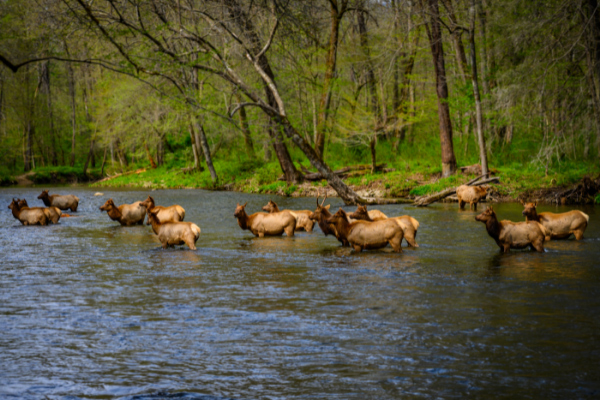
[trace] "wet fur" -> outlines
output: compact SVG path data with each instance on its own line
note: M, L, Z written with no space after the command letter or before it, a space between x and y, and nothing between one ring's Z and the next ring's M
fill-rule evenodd
M281 211L288 211L296 220L296 231L304 230L308 232L312 232L314 225L314 221L310 219L310 215L313 213L309 210L292 210L286 209ZM277 204L271 200L270 200L268 204L261 209L268 213L274 213L281 212Z
M245 211L246 204L242 205L237 204L234 214L238 221L239 226L244 230L250 230L256 237L275 236L280 236L285 232L288 237L293 237L296 226L296 218L292 216L292 214L286 211L268 214L263 212L258 212L248 216Z
M47 207L56 207L61 210L65 210L69 209L74 212L76 212L78 207L79 199L77 196L71 195L57 195L59 194L49 195L48 190L44 190L38 197L38 199L41 199Z
M184 220L185 216L185 209L178 205L174 205L166 207L162 206L156 206L154 200L150 195L146 200L141 203L146 209L148 211L152 210L158 212L157 217L161 223L168 222L179 222ZM151 223L148 217L147 225L151 225Z
M508 252L512 249L521 249L529 247L533 250L544 252L544 245L546 229L539 223L534 221L520 222L515 223L507 220L499 221L491 206L486 211L475 217L476 220L485 223L488 234L494 239L502 252Z
M117 207L114 203L112 199L108 199L104 205L100 207L100 211L106 211L111 220L118 221L123 226L142 225L146 215L146 208L142 206L141 200L131 204L123 204Z
M196 250L195 244L199 238L201 231L199 226L190 222L182 222L178 221L174 222L160 222L157 217L158 212L153 210L148 213L148 216L152 226L153 231L157 234L163 248L173 247L176 245L181 245L185 244L192 250Z

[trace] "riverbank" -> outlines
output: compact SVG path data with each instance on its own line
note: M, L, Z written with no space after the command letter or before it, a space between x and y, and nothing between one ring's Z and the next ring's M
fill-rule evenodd
M198 188L213 190L226 190L250 193L272 194L291 197L338 196L324 180L291 184L278 180L279 176L278 165L266 164L261 167L250 169L241 168L236 170L221 169L222 184L213 185L207 171L202 172L168 168L141 169L93 183L91 187L124 187L153 189ZM503 202L526 200L535 200L549 203L562 201L563 204L579 204L600 203L600 195L597 190L600 185L600 167L592 168L586 164L579 166L574 165L563 171L553 171L547 174L543 171L504 167L492 170L492 175L498 177L500 182L491 184L490 198L494 201ZM381 172L371 173L369 169L351 172L344 178L345 182L362 197L401 199L411 200L417 197L432 194L451 187L455 187L465 183L477 176L476 171L466 171L447 178L441 178L441 173L433 168L407 164L403 167L389 172ZM593 184L573 198L563 199L562 195L581 183L585 179Z
M24 175L27 179L4 178L4 185L31 185L81 183L89 183L93 187L145 188L154 190L198 188L212 190L223 190L277 195L291 197L314 197L321 196L336 197L337 193L324 180L290 184L279 180L281 173L278 163L244 162L235 164L217 162L215 168L219 171L220 183L215 185L211 180L208 171L199 171L182 168L165 166L154 169L137 165L128 171L109 171L110 176L102 177L98 169L90 170L84 175L81 168L61 167L49 167L37 169ZM545 203L580 204L600 203L600 166L582 163L567 165L547 172L524 165L515 165L492 168L492 175L499 178L499 183L491 184L489 199L496 202L505 202L529 200ZM403 199L408 201L466 183L478 175L478 170L469 169L447 178L441 178L441 171L435 166L408 161L389 166L372 174L369 168L350 171L343 176L344 181L362 197L386 199ZM298 165L306 173L311 172L308 165ZM445 201L455 201L452 196Z

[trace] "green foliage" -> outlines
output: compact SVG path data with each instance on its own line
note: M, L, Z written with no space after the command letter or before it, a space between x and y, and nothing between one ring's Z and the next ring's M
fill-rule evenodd
M84 174L83 169L84 168L78 167L58 166L60 167L42 167L34 169L32 175L27 178L37 184L64 183L93 181L101 178L99 169L93 170L89 169L87 174Z
M7 186L12 185L17 183L16 181L8 169L9 168L3 167L5 166L0 166L0 186Z
M421 196L435 193L451 187L459 186L464 181L464 177L460 175L455 175L446 178L442 178L433 183L420 186L415 188L411 190L409 194L415 196Z

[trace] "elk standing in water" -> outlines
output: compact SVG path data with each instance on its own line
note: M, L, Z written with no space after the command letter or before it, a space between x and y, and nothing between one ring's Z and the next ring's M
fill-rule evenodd
M325 236L334 235L342 245L344 247L348 247L349 243L346 238L340 236L337 231L334 225L327 222L327 218L328 219L334 215L329 212L330 204L326 206L323 205L327 197L327 194L320 205L319 205L317 196L317 207L315 211L310 215L310 219L317 222L319 226L323 232Z
M185 244L192 250L196 250L195 244L200 236L201 230L199 226L190 222L160 222L158 218L159 211L155 210L149 210L147 215L152 226L153 231L157 234L163 248L173 247L176 245L181 245Z
M309 210L292 210L286 209L282 211L286 211L296 218L296 231L302 230L306 230L308 232L312 232L314 224L314 221L310 219L310 215L313 213ZM268 213L274 213L281 212L276 203L271 200L269 200L268 204L261 209Z
M183 221L185 217L185 211L182 206L177 205L173 205L168 207L160 206L156 206L154 200L150 195L146 200L141 203L146 208L148 212L152 210L157 212L157 216L160 222L176 222ZM148 218L147 225L150 225L150 218Z
M246 204L242 205L238 203L236 208L234 214L238 221L239 226L244 230L250 230L254 235L259 237L270 236L280 236L285 232L288 237L293 237L296 226L296 219L289 212L285 211L269 214L262 212L258 212L248 216L245 211Z
M61 210L65 210L69 209L74 212L76 212L78 207L79 198L73 195L57 195L59 194L49 195L49 190L44 190L38 197L38 199L41 199L47 207L56 207Z
M24 225L42 225L44 226L48 224L48 219L44 212L40 209L20 208L17 200L13 199L11 203L8 207L12 211L13 217L17 219Z
M343 237L348 241L355 251L359 252L365 249L377 249L382 248L390 244L395 252L402 252L401 245L403 237L403 232L399 225L396 221L389 219L371 222L367 221L357 221L350 223L344 210L341 207L338 212L328 219L327 222L334 224L339 235Z
M456 190L457 195L460 209L464 209L465 204L469 203L471 209L477 210L477 203L486 197L488 188L474 186L460 185Z
M510 248L517 249L522 249L528 247L541 252L545 251L543 246L546 235L546 229L539 223L534 221L520 222L517 223L506 220L499 222L491 205L486 211L475 217L476 220L486 224L486 229L490 237L494 239L502 252L509 252Z
M56 207L29 207L27 201L24 199L17 199L18 203L20 209L28 208L29 209L38 209L42 210L48 219L48 221L54 224L58 223L62 215L61 210Z
M377 220L388 219L396 221L403 230L404 238L410 247L419 247L416 241L417 230L418 230L420 224L416 219L407 215L388 218L380 218ZM373 212L376 211L382 215L386 215L377 210L367 211L367 206L358 205L357 210L347 216L355 220L375 221L370 215L374 215L378 216L378 214Z
M587 227L589 219L588 215L578 210L574 210L563 213L559 213L543 212L538 214L536 210L537 202L533 203L526 203L522 202L524 209L522 213L526 218L527 221L536 221L543 225L546 230L546 241L553 239L567 239L572 233L578 241L582 239L584 232Z
M101 211L107 211L108 216L113 220L118 221L123 226L142 225L146 214L146 209L142 205L140 200L132 204L124 204L117 207L114 203L112 199L108 199L103 206L99 207Z

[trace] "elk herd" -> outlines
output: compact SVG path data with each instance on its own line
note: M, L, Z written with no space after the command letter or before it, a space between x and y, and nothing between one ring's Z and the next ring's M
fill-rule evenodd
M316 222L325 236L332 235L345 247L351 247L357 252L385 247L389 244L394 252L402 252L401 244L404 239L409 247L418 247L416 240L419 223L415 218L407 215L389 217L379 210L367 210L367 206L359 205L354 213L348 213L341 208L333 215L330 211L330 204L325 205L326 196L320 204L317 196L316 210L280 210L277 204L271 200L261 209L265 212L257 212L250 215L246 213L246 204L237 204L234 215L241 229L248 230L257 237L286 235L291 238L298 231L312 232ZM491 205L474 219L485 224L488 235L494 239L502 252L529 247L533 250L544 252L544 242L554 239L566 239L572 235L578 240L582 239L589 220L588 215L577 210L562 213L536 212L537 203L522 203L525 221L515 222L505 220L499 221ZM108 199L99 209L106 212L111 220L119 222L123 226L143 225L146 219L164 248L185 244L194 251L202 229L196 223L184 222L185 210L179 205L157 206L153 198L149 195L146 200L117 206L112 199ZM70 217L64 210L77 211L79 198L73 195L50 195L45 189L38 197L46 207L30 207L25 199L13 199L8 207L15 218L25 225L45 225L58 223L61 217ZM456 191L461 210L467 202L476 210L478 202L485 197L488 189L461 185Z

